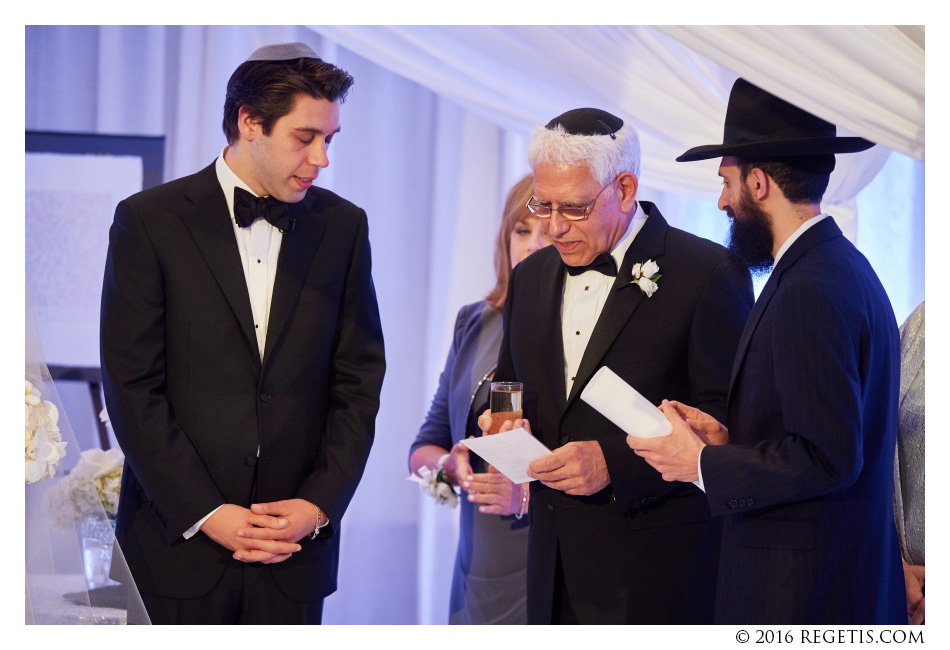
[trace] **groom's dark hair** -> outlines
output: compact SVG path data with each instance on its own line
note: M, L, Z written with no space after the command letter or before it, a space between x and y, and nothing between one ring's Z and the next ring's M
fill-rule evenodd
M228 81L224 106L223 129L229 144L233 144L239 138L238 119L240 108L245 105L251 117L259 119L265 135L269 135L276 121L293 110L296 99L301 94L318 99L343 102L354 80L346 71L319 59L309 58L299 58L290 60L270 61L246 61L237 68Z

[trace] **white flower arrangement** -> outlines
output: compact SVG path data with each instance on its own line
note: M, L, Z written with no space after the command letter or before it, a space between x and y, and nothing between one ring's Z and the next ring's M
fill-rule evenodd
M652 260L647 260L646 262L634 264L632 271L632 278L631 283L636 284L647 297L651 297L658 289L657 281L663 276L659 272L659 268L656 262Z
M52 524L59 529L68 530L82 523L86 516L98 512L101 507L110 519L116 517L124 458L123 453L118 449L103 450L99 449L90 449L81 452L81 460L62 481L50 489L46 494L47 506Z
M406 478L420 485L420 490L431 497L440 505L447 505L451 508L457 508L459 501L458 495L454 488L445 476L441 469L435 471L423 465L419 470L419 477L414 474Z
M58 410L51 402L42 400L40 391L27 379L25 385L25 482L29 484L38 482L55 476L57 466L66 453L65 448L67 443L63 441L58 426Z

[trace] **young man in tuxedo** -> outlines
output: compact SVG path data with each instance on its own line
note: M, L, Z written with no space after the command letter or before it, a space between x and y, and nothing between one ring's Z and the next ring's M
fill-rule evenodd
M700 482L712 513L724 519L716 618L719 623L781 625L906 624L901 557L895 530L891 497L898 401L899 343L897 324L888 297L869 263L820 207L837 154L869 149L874 143L855 137L837 137L835 126L739 78L732 89L726 114L723 144L694 147L676 160L686 161L723 157L719 171L724 183L719 205L732 221L732 246L751 269L772 270L743 331L732 373L726 420L680 405L662 406L675 428L667 438L630 439L630 445L670 481ZM706 445L694 431L723 429L716 419L728 426L728 445Z
M118 205L111 230L102 301L101 340L104 393L116 436L126 456L116 533L152 623L320 623L323 598L335 591L341 519L360 479L372 442L385 364L382 335L372 277L366 215L361 209L329 191L312 186L328 163L328 146L340 129L339 108L354 80L346 72L322 60L304 43L285 43L258 48L228 81L223 124L228 143L215 162L200 172L129 197Z
M656 405L666 394L689 396L713 412L724 413L729 373L743 323L752 304L751 276L721 246L669 226L655 205L638 199L639 143L634 126L603 110L586 108L568 111L535 131L528 154L536 182L529 209L543 220L553 245L532 255L512 271L504 313L504 334L495 381L523 381L526 416L533 434L555 453L530 465L531 495L528 571L528 618L530 623L674 624L712 622L719 532L700 491L693 485L670 485L625 445L626 434L579 397L597 369L607 366ZM470 500L485 502L477 484ZM484 414L478 423L486 430L491 421Z

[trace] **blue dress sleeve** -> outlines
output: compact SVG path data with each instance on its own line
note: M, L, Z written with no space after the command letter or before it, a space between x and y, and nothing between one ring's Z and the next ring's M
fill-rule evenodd
M440 376L438 386L429 408L426 418L410 448L409 453L410 458L415 450L424 445L433 445L450 449L454 443L452 438L449 401L450 385L464 331L469 320L478 310L472 308L478 305L467 305L460 310L457 316L454 331L453 342L448 354L444 368Z

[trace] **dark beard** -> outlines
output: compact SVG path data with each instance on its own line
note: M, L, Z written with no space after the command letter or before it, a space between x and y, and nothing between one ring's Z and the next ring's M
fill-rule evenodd
M769 272L774 262L772 254L773 240L770 222L770 215L753 202L744 187L739 203L734 210L726 210L731 222L728 243L728 247L750 271L754 275L761 275Z

